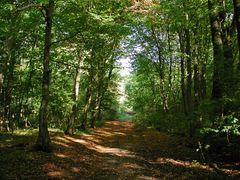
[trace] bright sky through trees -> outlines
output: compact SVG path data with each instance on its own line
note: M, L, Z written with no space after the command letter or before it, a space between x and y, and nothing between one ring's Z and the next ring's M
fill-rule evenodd
M119 90L121 94L119 98L120 103L124 103L125 99L126 101L125 89L126 79L131 73L131 62L130 64L131 59L129 57L125 57L120 59L119 58L120 69L121 67L120 72L122 79L120 83L119 84Z

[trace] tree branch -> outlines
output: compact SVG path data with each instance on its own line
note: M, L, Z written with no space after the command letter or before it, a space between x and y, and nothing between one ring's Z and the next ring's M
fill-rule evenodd
M85 44L85 39L82 33L81 32L78 32L74 33L74 34L62 39L57 40L53 42L52 42L50 46L51 46L58 43L69 40L75 37L80 34L82 38L82 40Z

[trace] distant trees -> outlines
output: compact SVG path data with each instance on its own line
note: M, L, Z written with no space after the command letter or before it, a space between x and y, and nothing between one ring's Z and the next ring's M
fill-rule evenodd
M136 61L133 63L134 71L132 79L130 79L126 89L134 110L138 113L136 119L140 118L143 122L154 125L159 128L172 127L171 122L177 126L189 125L188 131L192 135L197 128L214 123L223 116L238 112L239 98L235 95L239 93L236 87L240 84L236 78L238 59L236 55L237 49L235 48L237 43L236 38L238 13L236 9L237 2L221 1L195 1L193 0L185 2L175 0L170 2L155 3L141 18L141 14L134 14L138 20L135 24L134 35L136 46L141 47L137 50L133 50ZM141 95L136 92L145 87ZM153 70L146 70L146 63ZM166 106L166 98L169 109L165 112ZM160 76L157 76L157 72L160 72ZM178 118L185 119L180 121Z

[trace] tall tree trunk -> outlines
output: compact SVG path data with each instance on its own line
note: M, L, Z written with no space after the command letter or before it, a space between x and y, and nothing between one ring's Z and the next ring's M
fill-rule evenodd
M168 80L170 93L172 90L172 72L173 66L172 68L173 61L172 52L171 43L171 39L169 30L169 26L167 32L168 46L168 50L170 54L169 65L169 75Z
M73 103L71 113L69 118L68 119L67 130L66 128L65 134L73 135L74 133L74 124L77 113L77 103L79 95L80 83L81 67L82 58L81 56L78 62L78 66L76 70L75 81L74 80L73 96L72 94L73 98Z
M187 111L190 112L192 111L192 61L190 43L190 33L188 28L186 31L185 29L186 43L186 47L185 52L187 56L187 82L186 95Z
M186 96L185 78L185 66L183 54L185 53L184 49L184 45L182 32L179 32L178 35L179 36L180 50L182 54L181 57L181 68L180 66L181 70L181 92L182 96L183 108L184 113L187 114Z
M212 95L212 99L217 100L222 98L223 96L223 70L224 70L223 66L224 58L223 43L221 35L221 24L220 19L218 15L218 12L215 12L216 5L213 0L208 0L208 5L210 13L210 18L211 30L213 49L213 80Z
M152 31L152 35L155 41L157 47L158 59L158 63L156 63L154 64L159 74L160 82L160 92L162 100L163 108L164 111L167 112L168 112L169 109L168 104L168 97L167 93L165 89L165 81L164 83L165 77L165 63L162 57L162 50L161 43L161 39L159 39L157 35L153 26L151 27Z
M194 59L194 109L197 109L199 105L200 97L200 84L199 80L200 82L199 66L197 54L197 52L195 52ZM194 50L197 51L197 48Z
M235 23L236 23L237 30L238 36L237 34L238 39L237 37L238 41L238 51L239 49L238 54L239 52L238 57L238 70L240 73L240 0L233 0L234 8Z
M240 0L233 0L234 6L234 11L235 21L237 29L238 35L238 42L239 52L240 50Z
M4 119L8 121L10 125L11 123L12 125L11 112L11 108L10 108L12 101L12 92L14 88L14 73L17 60L16 50L17 48L17 41L16 43L17 37L17 25L16 27L17 19L19 14L18 13L14 11L11 17L9 31L11 32L9 36L6 41L7 52L8 56L4 69L4 76L3 83L5 87L3 87L3 97L4 115Z
M47 124L48 118L48 109L49 95L50 75L50 67L49 69L50 57L51 38L52 28L52 23L54 8L54 0L48 0L48 4L45 8L46 16L45 20L46 24L45 31L45 40L44 51L43 68L42 89L42 97L41 104L39 112L39 131L37 140L36 145L40 150L47 151L49 150L50 140Z
M87 118L91 103L92 99L92 84L90 83L88 88L87 89L85 100L84 106L82 110L82 114L81 119L82 121L81 126L81 127L84 131L87 127Z

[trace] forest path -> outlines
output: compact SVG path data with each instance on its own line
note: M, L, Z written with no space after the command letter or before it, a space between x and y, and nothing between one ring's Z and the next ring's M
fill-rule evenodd
M91 134L68 136L58 133L51 133L53 148L53 153L48 153L29 151L23 148L19 147L0 149L1 156L0 160L0 164L3 168L0 171L1 179L96 179L113 180L117 179L121 180L126 179L180 179L233 179L228 174L218 173L208 166L200 164L195 161L199 156L195 150L187 147L184 138L175 136L171 136L164 133L158 132L152 129L144 129L136 128L132 122L115 120L106 122L103 126L94 130ZM231 171L229 174L233 174Z

